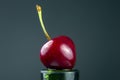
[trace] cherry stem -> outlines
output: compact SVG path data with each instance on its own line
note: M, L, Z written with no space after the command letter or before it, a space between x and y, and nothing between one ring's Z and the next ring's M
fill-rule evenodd
M42 11L41 6L37 5L36 6L38 13L39 18L41 25L42 28L45 35L48 40L51 40L51 38L47 32L44 25L42 17Z

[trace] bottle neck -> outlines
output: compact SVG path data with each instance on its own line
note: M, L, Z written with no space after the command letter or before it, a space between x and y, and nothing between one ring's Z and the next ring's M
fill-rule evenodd
M45 69L47 70L42 70L40 71L41 75L41 80L79 80L79 71L77 70L51 70Z

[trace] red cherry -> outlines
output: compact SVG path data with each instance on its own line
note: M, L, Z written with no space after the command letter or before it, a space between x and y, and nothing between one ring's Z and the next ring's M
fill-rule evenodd
M40 58L42 62L47 68L56 69L72 69L74 66L76 58L75 47L73 42L69 37L65 36L59 36L61 37L57 37L53 39L48 41L48 42L44 44L40 51Z
M43 45L43 46L40 51L40 58L42 62L47 68L56 69L72 69L74 66L76 60L76 56L75 47L73 42L69 37L65 36L61 36L51 39L47 32L43 23L42 16L42 10L40 6L38 5L36 5L36 6L38 13L41 25L42 28L44 32L46 37L49 41Z

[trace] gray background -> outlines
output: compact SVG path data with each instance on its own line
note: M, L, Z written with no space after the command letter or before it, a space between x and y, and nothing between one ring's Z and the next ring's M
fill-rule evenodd
M43 16L46 27L51 37L53 37L61 35L66 35L72 38L76 45L77 55L77 60L76 64L74 68L79 69L80 71L80 80L119 80L120 78L120 41L120 13L119 0L0 0L0 80L40 80L39 73L40 70L45 68L42 64L39 59L39 51L42 45L47 41L40 26L39 20L38 17L35 6L36 4L40 4L43 8Z

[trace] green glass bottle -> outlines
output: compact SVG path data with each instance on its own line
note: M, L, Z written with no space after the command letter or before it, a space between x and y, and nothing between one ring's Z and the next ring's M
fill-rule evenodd
M79 71L77 70L53 70L49 69L51 70L47 69L45 70L41 70L40 72L41 76L41 80L79 80Z

